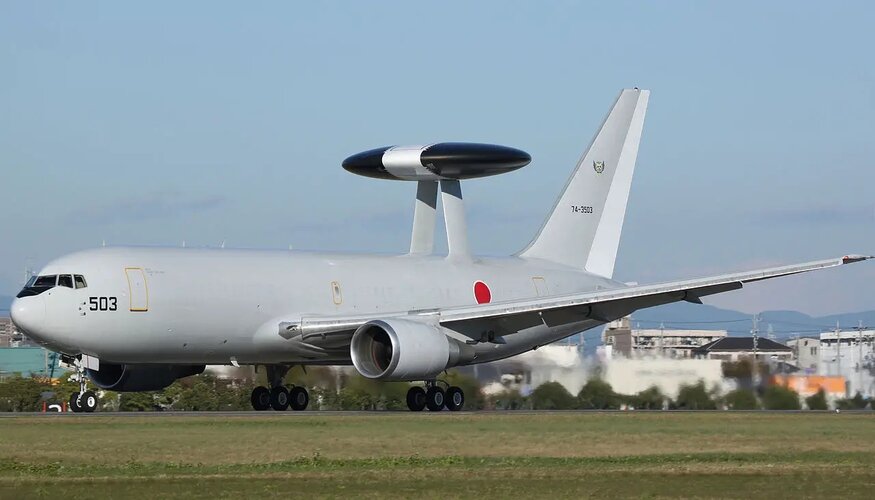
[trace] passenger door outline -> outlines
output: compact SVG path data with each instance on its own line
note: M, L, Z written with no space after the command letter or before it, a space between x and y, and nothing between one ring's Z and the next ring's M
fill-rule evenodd
M338 306L342 304L343 300L342 296L342 292L339 281L331 281L331 287L333 303Z
M539 297L546 296L549 294L548 291L545 278L544 277L536 276L537 277L532 277L532 281L535 288L536 294Z
M125 272L129 286L130 312L144 312L148 311L149 303L149 295L147 282L143 269L138 267L126 267Z

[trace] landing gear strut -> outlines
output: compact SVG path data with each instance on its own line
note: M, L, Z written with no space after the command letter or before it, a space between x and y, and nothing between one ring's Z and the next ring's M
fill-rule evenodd
M445 408L454 411L458 411L462 409L464 405L464 392L459 387L449 386L445 382L432 380L426 382L426 387L417 386L411 387L408 391L406 400L408 408L412 411L421 411L426 408L430 411L440 411ZM448 388L445 390L438 385L441 382Z
M79 385L79 391L71 394L69 404L70 409L75 413L80 413L84 412L91 413L96 410L98 403L97 395L94 392L87 390L87 377L84 365L80 359L76 359L74 363L76 367Z
M307 409L309 401L309 395L306 389L295 385L289 389L284 386L282 382L291 367L284 365L266 365L267 376L271 389L260 385L252 391L251 400L252 407L257 411L264 411L270 409L277 411L286 411L290 406L293 410L300 411Z

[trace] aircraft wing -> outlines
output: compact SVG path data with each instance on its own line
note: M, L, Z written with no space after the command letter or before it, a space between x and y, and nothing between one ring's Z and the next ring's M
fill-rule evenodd
M701 297L742 288L743 284L784 276L845 265L873 258L869 256L850 255L839 258L721 275L710 277L621 288L475 305L352 317L304 318L300 321L280 323L280 333L283 337L317 345L328 341L336 347L346 345L356 328L369 320L391 317L421 318L427 321L435 321L450 329L477 338L487 331L498 337L543 324L552 327L592 320L603 323L625 316L636 310L679 301L701 303Z
M869 256L851 255L845 257L702 278L615 289L505 302L440 309L438 313L442 325L455 330L466 329L469 323L482 323L489 320L497 320L497 326L504 326L502 334L541 324L556 326L592 319L605 322L619 318L639 309L680 301L701 303L701 297L742 288L743 284L784 276L844 265L874 258Z

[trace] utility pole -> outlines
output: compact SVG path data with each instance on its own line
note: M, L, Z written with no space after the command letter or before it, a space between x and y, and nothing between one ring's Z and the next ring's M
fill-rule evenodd
M862 365L863 357L863 325L862 320L858 320L858 356L856 366L858 377L858 383L857 390L862 393L863 381Z
M837 363L837 375L842 377L841 364L841 343L840 332L839 321L836 321L835 335L837 343L836 361ZM846 396L847 394L847 385L846 387Z
M759 374L757 357L758 351L758 336L759 332L758 328L759 318L759 314L755 314L752 319L753 323L753 327L751 331L753 342L753 352L752 375L752 383L755 390L759 385Z
M665 356L664 349L664 324L662 321L660 324L660 351L659 353L661 358Z

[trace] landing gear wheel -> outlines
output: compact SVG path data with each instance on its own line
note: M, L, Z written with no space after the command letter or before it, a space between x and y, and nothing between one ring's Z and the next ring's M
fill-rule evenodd
M305 388L296 386L291 389L289 394L290 398L289 404L292 409L296 411L302 411L307 408L309 401L309 396L308 392Z
M93 413L96 409L98 404L98 400L95 393L91 391L84 391L79 398L79 402L81 410L88 413Z
M426 394L426 407L431 411L441 411L445 405L445 393L440 387L432 386L427 389Z
M71 394L69 401L69 407L72 412L76 413L80 413L85 411L82 405L82 401L79 397L80 393L79 392L75 392Z
M251 399L251 403L254 410L259 411L264 411L270 408L271 397L270 392L265 386L259 386L252 390Z
M452 386L447 389L446 394L446 407L451 411L459 411L463 408L465 399L464 398L464 393L461 388Z
M273 410L280 411L284 411L288 409L289 405L289 392L284 386L277 386L270 390L270 406Z
M426 392L421 386L414 386L409 389L406 397L407 405L410 411L422 411L426 405Z

